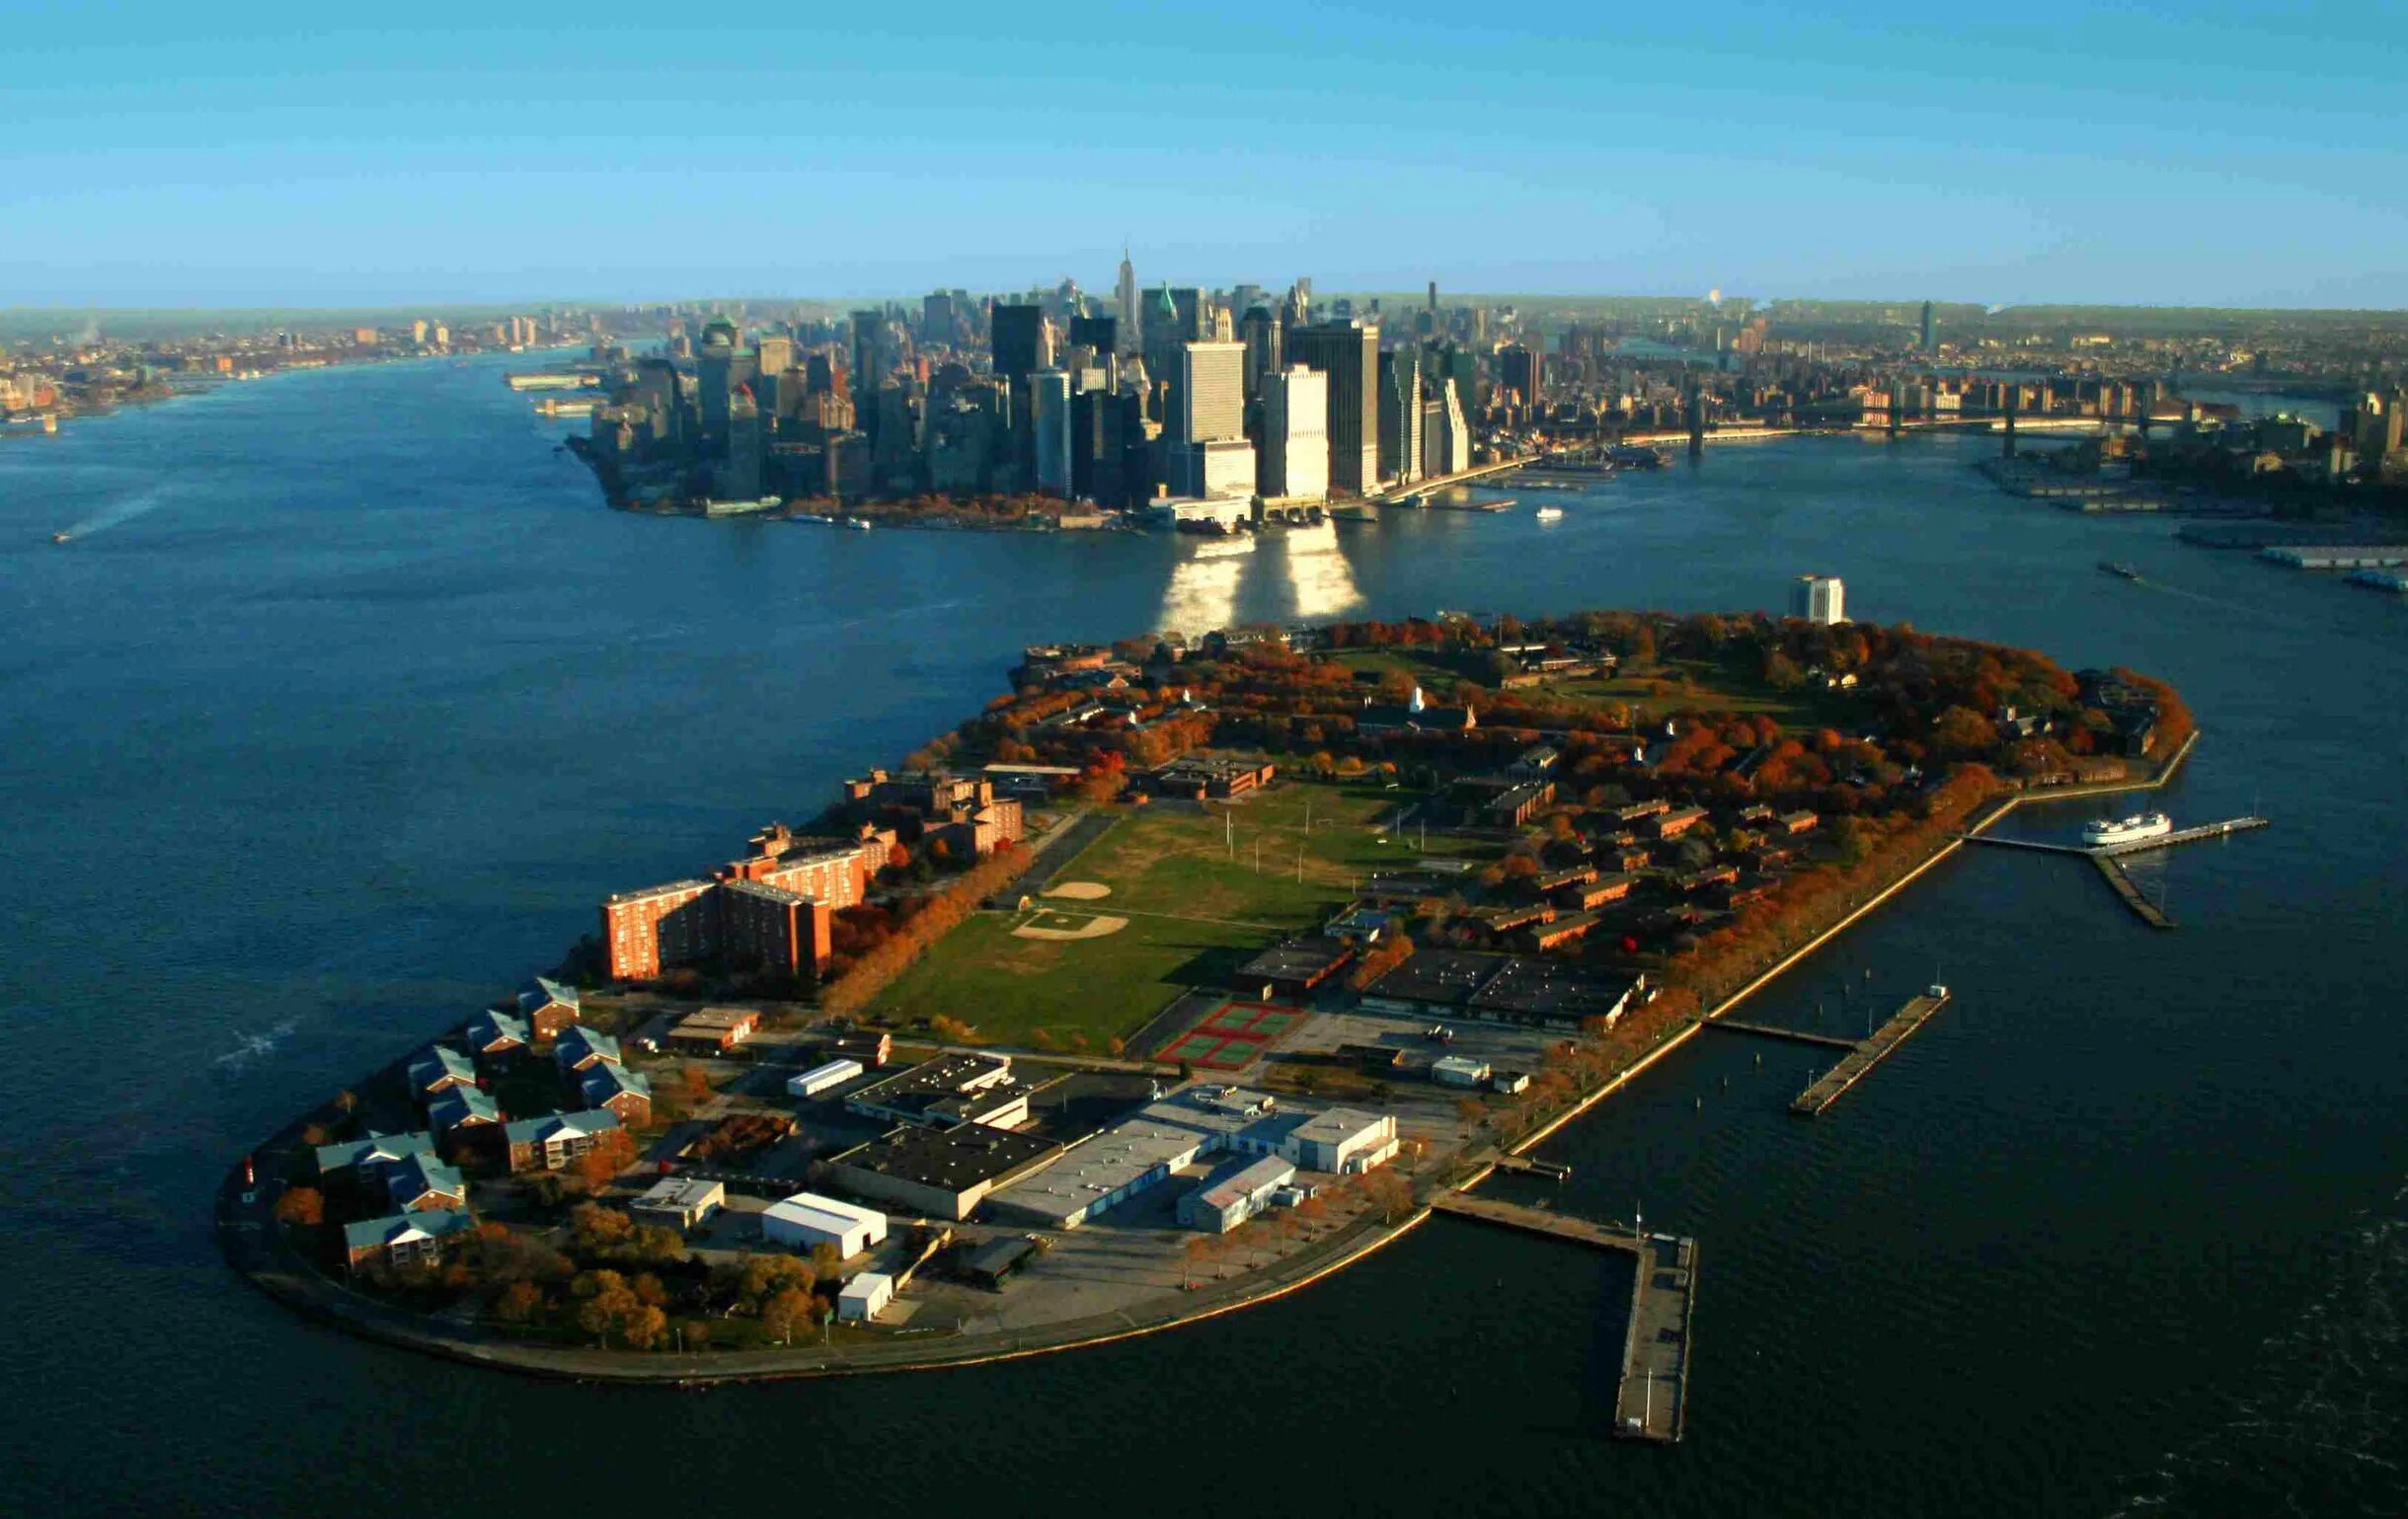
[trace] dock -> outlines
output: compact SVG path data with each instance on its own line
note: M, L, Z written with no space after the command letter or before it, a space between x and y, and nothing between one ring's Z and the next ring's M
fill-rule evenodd
M1512 1174L1536 1176L1546 1179L1560 1181L1568 1179L1572 1174L1572 1168L1567 1164L1534 1160L1524 1155L1499 1155L1493 1164L1495 1170Z
M1793 1101L1790 1111L1801 1116L1819 1116L1841 1096L1925 1024L1951 999L1945 989L1935 987L1929 992L1911 999L1872 1035L1853 1044L1852 1052Z
M1522 1230L1565 1241L1625 1253L1635 1256L1633 1297L1612 1431L1616 1437L1670 1444L1680 1439L1685 1428L1686 1376L1695 1287L1696 1241L1660 1234L1644 1234L1628 1226L1592 1221L1463 1192L1446 1192L1431 1200L1434 1211Z
M2116 857L2118 852L2101 852L2092 855L2091 859L2103 877L2124 903L2152 928L2171 929L2176 925L2159 907L2148 901Z
M2094 852L2084 847L2050 843L1976 833L1969 833L1962 836L1966 843L1998 848L2007 848L2062 855L2089 856Z
M1859 1041L1841 1036L1749 1022L1725 1017L1704 1020L1706 1025L1755 1035L1851 1050L1858 1046Z
M2184 844L2225 837L2235 833L2263 828L2270 825L2269 819L2261 816L2249 815L2175 831L2158 837L2100 847L2092 853L2113 858L2173 847Z

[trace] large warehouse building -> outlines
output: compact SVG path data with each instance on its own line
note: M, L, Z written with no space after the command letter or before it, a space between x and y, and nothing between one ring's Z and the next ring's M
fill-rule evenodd
M762 1236L773 1243L806 1249L824 1243L833 1245L848 1258L885 1240L887 1233L886 1216L868 1208L808 1192L795 1194L765 1209L761 1215Z
M1046 1170L994 1191L989 1199L998 1213L1063 1230L1078 1226L1206 1157L1223 1154L1282 1159L1296 1169L1346 1175L1369 1171L1393 1158L1399 1147L1394 1116L1345 1108L1282 1112L1272 1096L1228 1086L1199 1085L1152 1102L1119 1123L1074 1146Z

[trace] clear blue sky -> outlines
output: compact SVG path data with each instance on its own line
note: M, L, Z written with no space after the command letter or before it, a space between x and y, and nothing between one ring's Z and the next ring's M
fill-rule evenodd
M2408 307L2408 14L2398 4L1668 5L498 5L48 4L0 8L0 304L342 304L753 294L834 297L1059 279L1108 287L1126 234L1143 279L1404 289L1434 276L1451 290L1698 294Z

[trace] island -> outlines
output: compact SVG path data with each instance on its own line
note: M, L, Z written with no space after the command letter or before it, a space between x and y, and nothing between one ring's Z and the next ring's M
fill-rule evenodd
M1441 1211L1499 1213L1467 1188L1601 1099L2023 800L2156 786L2192 748L2194 721L2169 685L2126 668L2066 671L2039 652L1835 618L1607 611L1247 628L1025 648L996 698L899 762L847 780L818 817L762 827L732 860L605 897L593 933L551 969L296 1118L232 1170L218 1203L218 1235L235 1266L279 1298L367 1334L467 1360L573 1378L706 1382L978 1362L1117 1339L1227 1312L1311 1283ZM1661 1237L1665 1270L1643 1272L1634 1314L1672 1314L1663 1344L1685 1336L1686 1297L1651 1306L1649 1281L1688 1280L1687 1243Z

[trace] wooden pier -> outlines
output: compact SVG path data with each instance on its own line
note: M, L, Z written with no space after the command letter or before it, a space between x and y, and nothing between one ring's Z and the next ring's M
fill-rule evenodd
M1520 1155L1499 1155L1493 1163L1494 1169L1511 1174L1533 1175L1546 1179L1559 1181L1567 1179L1572 1176L1572 1168L1566 1164L1536 1160Z
M1629 1253L1635 1257L1634 1285L1613 1431L1616 1437L1665 1443L1678 1441L1685 1428L1686 1378L1695 1286L1696 1241L1660 1234L1642 1234L1629 1226L1596 1222L1463 1192L1449 1191L1431 1200L1434 1211L1540 1234L1551 1238Z
M2072 856L2089 856L2094 852L2088 848L1974 833L1963 834L1964 842L1990 847L2017 849L2030 851Z
M1851 1050L1856 1048L1859 1041L1841 1036L1761 1024L1724 1017L1704 1020L1707 1026L1723 1028L1749 1034Z
M2116 854L2102 851L2091 855L2091 859L2103 877L2124 903L2152 928L2171 930L2176 925L2160 908L2145 897L2120 862Z
M1851 1053L1792 1101L1791 1112L1805 1116L1818 1116L1927 1022L1951 999L1945 989L1937 987L1908 1001L1895 1016L1866 1039L1854 1042Z

